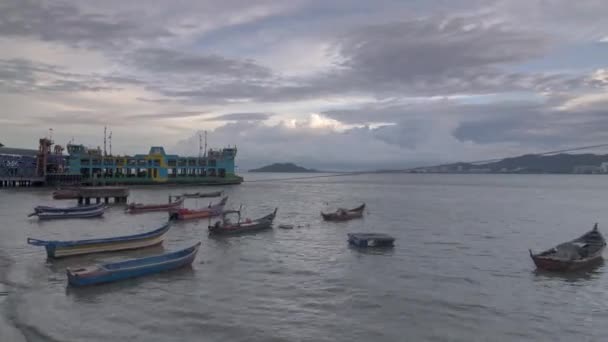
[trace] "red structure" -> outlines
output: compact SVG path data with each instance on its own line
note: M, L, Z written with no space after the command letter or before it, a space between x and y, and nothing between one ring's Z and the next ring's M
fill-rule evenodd
M37 158L36 175L39 177L46 177L46 166L48 162L48 156L51 151L51 146L53 145L53 141L47 138L40 138L39 141L39 148Z

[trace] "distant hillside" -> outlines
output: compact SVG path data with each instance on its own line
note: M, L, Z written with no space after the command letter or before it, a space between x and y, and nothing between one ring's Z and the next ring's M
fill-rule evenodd
M264 166L260 168L254 169L249 170L249 172L271 172L300 173L304 173L319 172L313 169L309 169L296 165L292 163L275 163L270 165Z
M427 169L428 172L477 172L500 173L599 173L607 171L600 169L601 164L608 161L608 155L584 154L558 154L549 156L533 155L524 155L517 157L507 158L497 162L482 164L459 163L441 166Z

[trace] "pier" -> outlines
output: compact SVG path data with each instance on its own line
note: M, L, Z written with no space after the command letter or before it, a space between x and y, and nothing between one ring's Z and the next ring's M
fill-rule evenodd
M127 203L127 199L129 195L129 189L125 187L87 187L78 189L78 204L91 204L91 200L95 198L95 203L100 203L103 199L104 203L109 203L112 198L114 203Z
M38 178L34 177L30 177L26 178L22 177L8 177L4 178L0 178L0 188L5 187L27 187L38 186L43 185L45 181L43 177Z

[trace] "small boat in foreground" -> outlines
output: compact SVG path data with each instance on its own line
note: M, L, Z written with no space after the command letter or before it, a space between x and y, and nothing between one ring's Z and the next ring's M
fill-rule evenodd
M580 269L592 264L602 259L602 253L606 246L606 241L599 231L597 222L591 231L584 234L580 237L571 241L563 243L543 252L536 254L529 250L530 255L537 268L550 271L568 271Z
M270 214L255 220L246 219L245 221L241 222L241 215L240 210L225 211L222 216L222 220L217 222L213 226L209 226L209 234L226 235L237 234L260 231L272 228L272 224L277 212L278 208L274 208L276 209ZM227 216L229 214L234 214L234 213L238 214L238 219L237 223L231 223Z
M67 268L68 284L74 286L84 286L112 282L180 268L191 264L195 258L201 243L201 241L190 247L180 250L156 256L128 260L114 263L110 263L87 267L73 268Z
M140 213L149 212L166 211L175 210L179 208L183 205L184 198L179 198L172 202L165 204L148 204L132 203L128 205L126 211L130 213Z
M394 244L395 238L387 234L377 233L351 233L347 234L348 238L348 242L352 245L358 247L392 247Z
M28 238L26 243L36 246L44 246L46 250L48 258L56 258L95 253L117 251L143 248L153 246L162 243L165 235L172 225L168 222L161 227L153 231L132 235L116 237L92 239L68 241L48 241Z
M223 191L214 191L216 192L211 192L203 193L199 192L193 193L185 193L181 195L181 197L190 198L205 198L220 197L223 193Z
M79 212L88 211L100 208L104 206L103 202L96 204L88 205L69 207L60 207L42 206L38 206L34 208L34 213L27 215L30 216L34 216L40 213L45 212Z
M361 206L351 209L345 209L341 208L336 211L332 213L325 213L321 212L321 215L325 221L345 221L357 218L363 217L363 212L365 208L365 202Z
M89 210L83 211L63 211L45 212L35 213L34 215L38 216L39 220L61 219L78 218L88 218L99 217L103 215L105 211L105 206L101 206L101 207Z
M197 209L191 209L183 208L171 211L169 216L171 220L185 220L207 218L218 216L222 214L224 207L227 203L228 197L224 197L221 201L215 204L210 204L207 208Z

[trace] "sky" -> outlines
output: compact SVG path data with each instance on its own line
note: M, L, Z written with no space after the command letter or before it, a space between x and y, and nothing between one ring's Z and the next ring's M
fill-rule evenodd
M341 170L409 167L448 162L476 160L608 142L608 2L602 0L574 1L560 0L417 0L253 1L249 0L197 1L55 1L1 0L0 11L0 140L5 146L36 148L38 139L51 133L58 144L72 141L89 146L103 146L104 125L112 132L113 154L146 153L150 146L163 145L168 153L198 155L200 133L207 130L209 147L238 146L237 164L241 169L261 166L273 162L295 162L308 167Z

